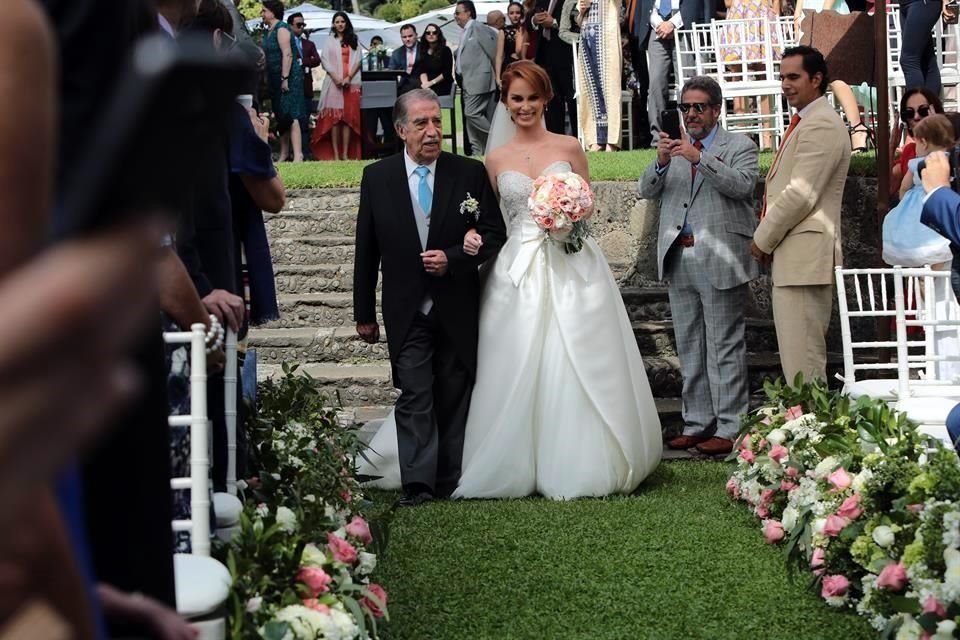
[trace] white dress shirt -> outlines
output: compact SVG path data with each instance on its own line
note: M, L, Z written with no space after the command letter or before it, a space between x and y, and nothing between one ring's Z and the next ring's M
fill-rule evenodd
M405 148L404 153L405 166L408 178L408 185L412 202L419 202L419 194L420 176L416 174L416 169L422 165L417 164L408 154ZM435 159L432 163L425 165L428 169L427 182L432 193L434 190L434 180L437 161Z

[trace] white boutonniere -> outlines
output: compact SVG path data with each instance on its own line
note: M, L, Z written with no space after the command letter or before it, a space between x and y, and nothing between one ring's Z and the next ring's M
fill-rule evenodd
M478 201L467 191L467 198L460 203L459 210L461 215L466 217L470 220L474 222L478 221L480 213L480 206Z

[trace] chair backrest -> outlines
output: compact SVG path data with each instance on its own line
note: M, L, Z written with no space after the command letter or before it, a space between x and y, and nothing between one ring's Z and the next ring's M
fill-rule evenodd
M171 478L171 489L176 490L189 490L191 494L191 516L189 520L173 520L173 531L190 531L192 554L210 556L210 520L208 430L205 325L197 323L191 326L190 332L164 332L163 337L168 344L190 344L190 415L169 416L168 421L171 427L190 427L190 477Z
M950 271L935 270L928 267L918 268L894 267L894 283L896 314L896 331L898 375L898 395L902 398L919 395L960 395L960 308L953 293ZM923 328L923 339L910 339L911 327ZM910 312L910 298L918 299L917 311ZM911 369L920 369L921 376L910 376ZM922 352L911 354L910 349Z
M227 327L225 342L225 359L224 382L225 404L224 408L227 442L227 456L226 487L228 494L237 495L236 451L237 447L237 394L238 370L237 347L237 333Z
M397 82L393 80L373 80L369 81L363 81L361 87L361 109L387 108L391 108L395 105L397 98Z
M726 86L732 87L753 86L757 88L766 88L773 84L779 88L780 81L774 65L773 42L777 29L766 17L735 20L711 20L712 39L718 62L718 81L723 89Z
M897 316L893 290L889 283L894 274L894 268L852 269L836 267L835 272L842 343L844 370L842 380L847 386L856 382L858 372L869 370L899 371L897 362L886 363L864 360L857 356L883 348L897 348L897 341L853 340L854 324L864 326L865 322L875 323L878 319L888 322Z

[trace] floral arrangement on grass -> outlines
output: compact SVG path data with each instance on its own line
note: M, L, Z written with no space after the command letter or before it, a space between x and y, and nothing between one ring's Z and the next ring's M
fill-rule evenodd
M276 640L377 638L380 621L387 618L387 594L371 577L386 541L386 527L382 518L369 519L371 504L365 501L356 478L354 462L362 447L354 431L338 424L336 411L326 405L309 376L297 373L297 366L285 366L283 379L262 384L258 392L259 404L256 418L248 431L259 476L245 487L241 530L217 551L234 577L229 606L230 637Z
M759 519L767 542L785 545L789 567L812 573L812 585L829 606L854 609L886 638L960 638L960 458L938 442L929 442L906 419L883 402L863 397L856 401L828 390L823 382L803 384L800 379L792 386L777 382L764 385L769 403L743 419L743 430L730 457L737 464L725 488L735 499L747 502Z

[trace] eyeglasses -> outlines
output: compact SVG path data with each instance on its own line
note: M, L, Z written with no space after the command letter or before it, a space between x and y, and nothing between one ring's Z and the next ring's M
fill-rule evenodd
M439 31L425 31L424 34L428 36L435 36L439 35Z
M237 37L225 31L221 31L221 37L226 40L226 44L221 48L224 51L230 51L237 46L238 42Z
M678 108L681 113L686 114L693 108L696 112L696 113L701 114L705 112L709 107L714 106L710 104L698 102L699 103L682 103L678 104Z
M291 26L295 28L302 28L306 27L305 22L296 22L298 23L293 23Z
M919 114L921 118L926 118L931 113L931 109L930 105L923 105L916 109L909 107L901 110L901 120L905 122L912 120L916 114Z

